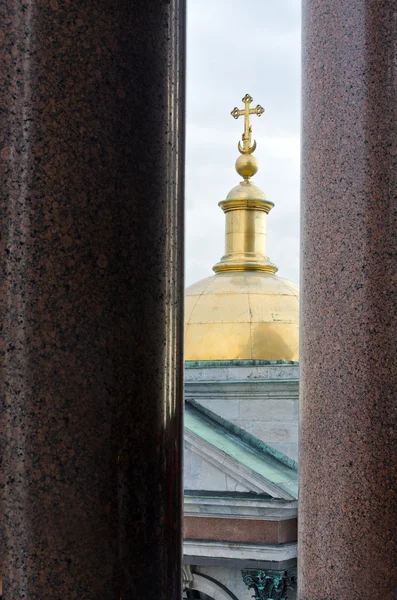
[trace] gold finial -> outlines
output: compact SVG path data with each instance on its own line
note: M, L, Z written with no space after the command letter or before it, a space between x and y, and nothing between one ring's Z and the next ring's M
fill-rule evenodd
M240 110L236 106L230 114L237 120L240 116L244 116L244 131L242 138L243 146L239 141L238 145L238 149L241 154L252 154L256 148L256 141L254 140L252 146L251 143L252 126L250 124L250 115L255 114L260 117L264 112L264 108L258 104L255 108L250 108L250 104L253 102L253 98L247 93L242 100L245 106Z
M230 191L225 200L219 203L226 216L225 254L213 268L216 273L228 271L248 271L257 270L273 274L277 271L277 267L271 262L266 253L266 216L275 204L267 199L263 191L250 180L258 170L258 163L253 153L256 148L256 142L251 140L250 114L256 114L260 117L265 111L259 104L255 109L250 109L250 105L253 101L252 97L247 94L243 99L246 108L240 110L236 107L231 114L236 119L240 116L244 116L244 133L242 137L242 146L239 142L238 148L240 153L235 165L237 173L243 177L242 181Z

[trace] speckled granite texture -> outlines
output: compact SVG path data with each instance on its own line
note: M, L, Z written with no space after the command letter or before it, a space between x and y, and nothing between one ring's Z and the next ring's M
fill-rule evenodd
M181 521L181 466L183 242L184 82L184 0L84 0L8 0L0 4L1 134L0 268L1 332L1 497L3 600L87 600L176 599L180 596Z
M300 512L299 517L299 600L395 600L397 591L397 65L397 4L392 0L303 0L303 15L302 279Z
M238 542L252 544L284 544L297 541L297 524L296 519L292 519L276 521L266 520L221 518L207 517L202 516L198 517L184 516L184 538L188 540L205 540L231 542Z

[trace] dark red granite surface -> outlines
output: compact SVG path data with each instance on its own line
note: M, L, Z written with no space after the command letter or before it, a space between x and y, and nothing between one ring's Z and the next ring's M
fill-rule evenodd
M178 598L180 593L181 522L181 468L183 236L182 203L184 138L184 0L123 1L8 0L0 4L0 69L1 83L0 146L0 308L1 320L0 425L2 465L0 475L1 550L4 600L113 600L137 598Z
M297 541L297 524L296 519L291 519L279 521L221 518L191 517L184 516L184 538L196 540L212 540L259 544L283 544Z
M302 325L301 348L302 366L300 431L299 600L395 600L397 591L397 53L397 4L392 0L303 0L302 279Z

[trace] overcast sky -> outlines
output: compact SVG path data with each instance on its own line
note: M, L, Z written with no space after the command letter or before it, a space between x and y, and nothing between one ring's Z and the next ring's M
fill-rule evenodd
M268 256L279 268L278 275L299 282L299 173L300 149L300 1L294 0L188 0L187 129L186 216L186 285L213 274L212 267L224 254L224 214L217 205L240 180L233 167L238 154L237 145L242 133L243 119L234 120L229 114L235 106L242 108L241 98L248 92L253 98L255 107L259 102L266 110L261 117L252 117L254 135L258 145L255 155L259 162L259 171L253 180L276 205L268 217Z

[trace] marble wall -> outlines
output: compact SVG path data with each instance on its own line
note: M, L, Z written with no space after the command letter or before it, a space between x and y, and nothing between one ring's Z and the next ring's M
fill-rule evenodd
M248 432L294 460L298 460L298 425L299 365L289 365L271 364L259 366L244 366L189 368L185 369L185 397L193 399L205 407Z

